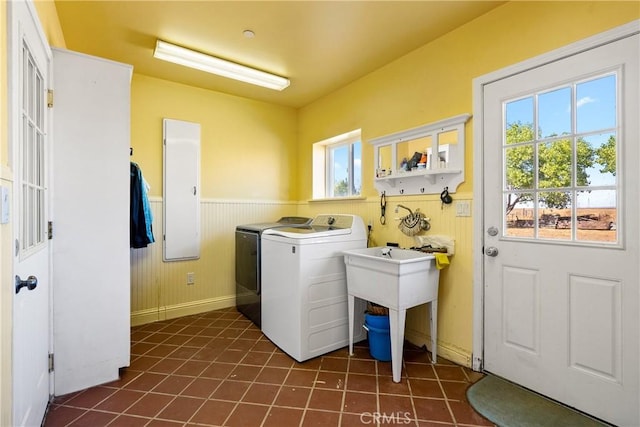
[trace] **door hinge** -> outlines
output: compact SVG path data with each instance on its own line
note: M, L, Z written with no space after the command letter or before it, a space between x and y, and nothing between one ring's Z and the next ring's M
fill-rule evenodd
M48 239L51 240L53 236L53 228L52 221L49 221L47 231Z
M49 108L53 108L53 102L54 92L52 89L48 89L50 90L47 90L47 107Z
M54 371L54 355L53 353L49 353L48 356L48 372L50 373Z

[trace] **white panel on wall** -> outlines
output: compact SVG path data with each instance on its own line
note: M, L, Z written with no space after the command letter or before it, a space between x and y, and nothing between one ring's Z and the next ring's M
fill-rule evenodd
M570 344L569 348L570 366L617 382L621 381L622 338L621 311L621 283L616 280L610 280L572 275L569 280ZM597 305L593 305L592 301L598 301Z
M200 124L177 120L163 119L164 155L164 171L163 194L164 205L163 256L165 261L196 259L200 257L201 236L200 231Z
M506 267L503 271L503 294L502 298L504 306L503 335L505 343L522 350L534 353L538 353L539 309L538 286L538 272L534 270Z

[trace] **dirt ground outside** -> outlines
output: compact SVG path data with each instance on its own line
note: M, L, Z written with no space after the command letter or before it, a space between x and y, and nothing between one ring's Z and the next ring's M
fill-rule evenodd
M617 208L579 208L577 212L577 241L612 242L617 242ZM573 221L571 209L539 209L538 214L538 238L543 239L571 241L571 236ZM535 238L534 220L533 216L535 211L531 208L521 208L512 210L507 217L507 225L506 236L513 237Z

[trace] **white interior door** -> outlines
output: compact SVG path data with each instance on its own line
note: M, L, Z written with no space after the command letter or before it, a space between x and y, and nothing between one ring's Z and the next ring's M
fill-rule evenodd
M17 281L13 304L13 367L12 371L13 387L13 423L17 426L27 426L40 425L46 409L49 397L48 355L50 348L50 309L49 246L46 232L48 201L47 189L48 155L46 92L48 85L48 72L51 54L40 29L33 5L22 1L8 2L10 29L9 75L10 99L10 139L13 153L14 191L13 225L15 240L14 274Z
M638 204L639 196L638 101L640 97L638 67L639 38L637 34L486 85L483 92L484 208L484 256L485 319L484 360L486 370L609 422L623 426L639 426L639 249Z

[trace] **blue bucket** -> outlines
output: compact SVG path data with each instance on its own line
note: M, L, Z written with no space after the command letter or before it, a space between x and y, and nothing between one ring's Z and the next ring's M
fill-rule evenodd
M390 336L389 315L374 315L365 313L365 323L364 327L368 332L369 349L372 357L380 361L391 361L391 343Z

